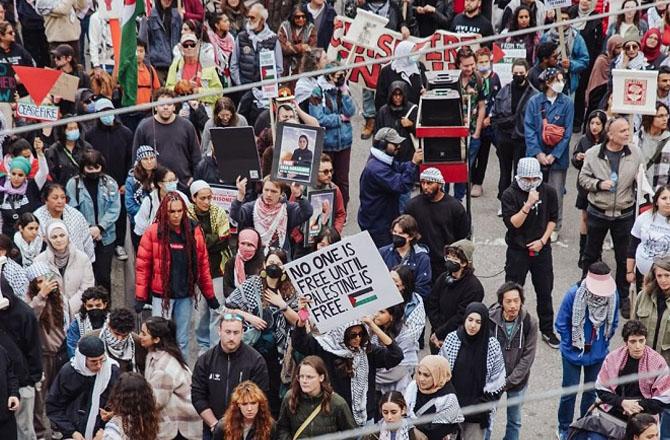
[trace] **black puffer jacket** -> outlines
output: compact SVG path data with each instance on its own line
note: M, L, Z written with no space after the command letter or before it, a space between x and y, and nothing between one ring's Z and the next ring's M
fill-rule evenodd
M93 147L81 138L76 143L75 147L71 153L65 151L66 147L59 141L50 146L45 153L48 162L50 173L56 183L60 183L64 188L71 177L79 174L79 164L85 151Z

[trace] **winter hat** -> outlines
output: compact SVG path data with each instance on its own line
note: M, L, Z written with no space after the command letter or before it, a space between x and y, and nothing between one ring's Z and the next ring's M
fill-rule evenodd
M159 154L152 146L146 145L143 145L139 146L136 152L136 161L140 161L145 158L154 157L160 156L159 155Z
M102 356L105 352L105 347L103 341L99 337L90 335L89 336L85 336L80 339L77 346L77 350L86 357L97 357Z
M10 171L17 168L24 172L26 176L30 173L31 165L29 160L22 156L17 156L12 159L10 163Z
M211 186L206 182L203 180L195 180L190 186L190 192L192 197L193 197L201 190L206 189L210 189L211 191Z
M638 47L641 47L639 31L637 27L635 26L631 26L626 32L623 37L623 43L624 47L628 42L633 42L637 43Z
M419 181L425 181L437 183L441 184L445 184L444 178L441 172L437 168L433 167L429 167L421 172Z
M26 268L26 275L29 281L32 281L42 276L45 276L51 273L51 270L47 264L39 262L37 262Z
M107 98L101 98L95 101L95 112L99 112L104 110L113 109L114 109L114 106L112 102Z
M519 160L517 167L517 176L520 178L538 178L542 177L541 167L539 162L536 158L532 157L527 157Z
M448 245L447 248L457 248L461 250L465 255L469 263L473 261L473 256L475 248L473 242L467 239L462 239ZM446 251L445 254L446 256Z

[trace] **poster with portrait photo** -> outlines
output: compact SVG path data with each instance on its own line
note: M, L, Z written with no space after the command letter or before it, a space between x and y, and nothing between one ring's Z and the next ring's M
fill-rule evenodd
M272 178L279 181L294 182L305 185L315 186L319 167L320 156L322 151L325 131L322 127L318 127L282 122L277 125L277 134L275 144L272 171Z
M309 220L305 223L303 232L304 238L304 247L310 247L314 242L315 237L319 234L323 227L329 226L333 226L334 215L335 190L328 189L326 190L321 190L309 191L307 195L308 200L313 209L313 213Z

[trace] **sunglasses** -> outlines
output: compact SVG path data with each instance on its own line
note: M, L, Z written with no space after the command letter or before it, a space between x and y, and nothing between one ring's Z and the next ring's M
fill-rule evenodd
M226 313L222 315L222 321L230 321L234 320L236 321L243 322L244 320L242 316L238 314L230 313Z
M182 44L182 47L185 48L195 48L196 46L196 44L194 43L186 43Z
M359 332L351 332L350 335L350 339L361 338L362 338L364 333L361 331L357 331Z
M624 46L625 51L626 50L635 50L639 49L639 46L636 44L628 44Z
M302 19L306 19L306 16L304 15L296 15L295 14L294 19L298 20Z

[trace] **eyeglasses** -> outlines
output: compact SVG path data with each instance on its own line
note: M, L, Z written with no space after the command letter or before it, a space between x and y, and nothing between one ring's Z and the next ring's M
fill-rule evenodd
M186 48L194 48L196 47L196 43L185 43L181 45L183 46L181 47Z
M236 321L243 322L244 320L242 316L238 314L230 313L226 313L222 315L222 321L230 321L234 320Z
M306 19L306 15L295 15L294 18L295 20L299 20Z
M637 50L639 49L639 45L635 44L628 44L624 46L624 48L626 51L631 50Z
M333 169L326 169L322 170L319 170L320 173L327 175L333 174Z

